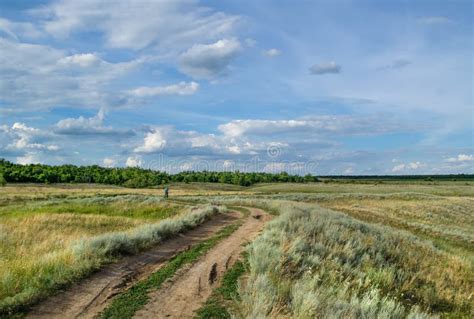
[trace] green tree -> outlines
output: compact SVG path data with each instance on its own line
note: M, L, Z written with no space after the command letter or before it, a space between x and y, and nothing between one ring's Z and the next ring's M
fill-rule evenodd
M0 186L2 187L6 185L6 183L7 183L5 178L4 177L3 173L0 173Z

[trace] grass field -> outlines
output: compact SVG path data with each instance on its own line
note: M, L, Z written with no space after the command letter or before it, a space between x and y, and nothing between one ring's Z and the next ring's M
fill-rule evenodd
M43 199L43 195L38 194L27 199L4 202L0 209L0 310L19 309L40 299L62 286L79 279L102 265L111 261L122 254L134 253L188 227L197 225L207 216L214 211L208 207L191 213L182 205L165 202L160 198L154 196L138 195L121 195L120 189L117 196L96 196L91 196L88 191L82 199L78 197L77 188L73 188L74 198L67 196L63 198ZM52 192L59 194L67 193L70 188L56 187L45 188L47 196ZM17 196L12 189L18 190L22 197L25 186L6 189L9 194ZM159 222L167 218L174 218L172 224ZM110 192L110 187L98 190Z
M260 237L247 247L245 268L231 269L221 289L216 291L198 315L202 318L217 313L227 318L230 313L238 317L353 318L469 318L473 316L474 263L474 182L432 182L394 181L367 183L264 184L248 187L214 184L177 184L170 187L171 200L162 200L160 189L132 189L100 185L10 185L0 189L0 311L14 313L52 293L58 288L76 281L105 264L112 262L124 254L133 254L189 227L194 227L216 212L208 205L197 211L188 206L209 204L243 205L263 208L277 216L269 223ZM225 289L231 289L233 298L225 295Z

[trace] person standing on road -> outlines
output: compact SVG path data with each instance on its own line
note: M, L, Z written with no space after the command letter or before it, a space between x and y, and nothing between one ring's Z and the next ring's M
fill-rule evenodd
M165 199L168 198L169 193L169 189L168 186L165 186L164 189L164 197Z

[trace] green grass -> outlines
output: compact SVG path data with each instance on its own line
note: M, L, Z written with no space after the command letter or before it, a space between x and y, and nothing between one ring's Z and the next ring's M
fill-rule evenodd
M224 275L220 287L215 289L210 297L206 302L196 313L196 318L204 319L207 318L212 318L216 319L220 318L224 319L231 318L228 308L230 307L230 301L234 300L238 300L238 280L246 271L245 263L239 259Z
M155 220L167 218L176 214L180 211L181 207L177 205L164 201L161 197L157 196L131 195L119 195L115 196L98 196L85 198L65 199L53 199L30 202L24 202L20 204L11 204L0 208L0 217L22 217L33 214L60 214L64 213L86 215L92 215L115 216Z
M6 218L1 225L4 230L0 244L0 251L3 255L0 259L0 316L8 316L27 310L30 305L41 300L54 293L59 289L83 278L92 272L124 255L137 253L179 233L198 226L215 214L226 209L208 206L181 214L178 218L165 220L157 223L134 224L132 228L127 224L124 231L103 232L112 227L122 227L123 217L77 215L69 214L40 214L25 218ZM88 237L83 236L91 228L95 229L98 234ZM134 219L125 218L128 223Z
M169 261L166 265L146 279L139 282L117 297L112 301L111 305L100 314L99 318L115 318L119 319L126 318L130 318L148 302L149 298L149 292L159 289L164 282L175 274L177 270L186 265L195 262L205 253L219 243L219 241L229 236L240 227L241 222L239 222L225 227L212 237L198 244L187 251L181 253Z

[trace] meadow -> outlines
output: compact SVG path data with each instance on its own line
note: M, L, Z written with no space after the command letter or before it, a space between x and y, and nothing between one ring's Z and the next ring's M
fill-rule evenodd
M0 188L0 313L15 314L109 263L113 263L123 256L141 252L180 232L196 227L220 211L225 213L225 207L238 206L259 207L274 215L259 237L246 247L246 252L238 264L238 279L233 267L225 278L232 278L231 290L226 279L208 303L215 310L204 309L196 314L202 318L208 313L215 317L330 318L468 318L473 316L474 265L474 184L469 181L448 182L406 181L340 183L329 182L302 184L258 184L248 187L220 184L195 183L170 185L171 199L163 200L160 189L133 189L107 185L61 184L56 185L12 184ZM215 297L230 289L233 297Z
M42 190L42 186L23 186L0 189L7 193L0 208L0 313L14 312L49 295L58 289L82 278L105 264L112 262L122 255L136 253L184 230L195 227L217 212L215 208L204 206L192 211L186 205L164 202L160 196L139 194L124 195L119 191L112 195L108 187L97 189L93 187L80 198L76 188L70 193L70 187L45 187L45 193L37 192L26 197L27 190L33 188Z

